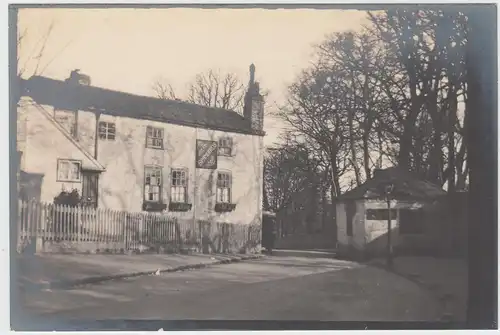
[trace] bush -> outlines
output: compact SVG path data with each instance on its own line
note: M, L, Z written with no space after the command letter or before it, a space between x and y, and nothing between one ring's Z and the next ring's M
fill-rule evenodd
M59 195L55 197L53 201L55 205L64 205L72 207L75 207L81 204L81 200L82 200L77 189L74 189L70 192L62 191Z

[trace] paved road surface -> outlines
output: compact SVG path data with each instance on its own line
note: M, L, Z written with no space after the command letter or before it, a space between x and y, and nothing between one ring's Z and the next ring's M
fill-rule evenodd
M255 320L312 320L335 321L432 321L439 318L439 305L428 293L410 281L380 269L334 259L289 257L269 257L259 260L218 266L197 270L120 280L66 290L24 292L21 304L28 313L51 318L99 320L108 319L160 319L175 320L184 319Z

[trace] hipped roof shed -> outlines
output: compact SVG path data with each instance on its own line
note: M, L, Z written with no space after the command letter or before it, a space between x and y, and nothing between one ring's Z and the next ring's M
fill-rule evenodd
M398 167L392 167L382 170L375 170L373 177L353 190L347 192L338 198L339 201L348 200L375 199L382 199L386 197L383 191L385 185L392 184L394 187L390 198L404 200L432 200L446 195L446 193L442 188L435 184L420 178L416 175L410 172L404 170Z

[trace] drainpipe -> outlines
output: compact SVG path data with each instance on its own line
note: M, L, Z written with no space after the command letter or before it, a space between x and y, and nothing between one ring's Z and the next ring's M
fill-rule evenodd
M99 124L101 112L100 111L96 111L95 114L96 118L95 127L95 134L94 153L94 157L97 161L98 157L98 148L99 130Z

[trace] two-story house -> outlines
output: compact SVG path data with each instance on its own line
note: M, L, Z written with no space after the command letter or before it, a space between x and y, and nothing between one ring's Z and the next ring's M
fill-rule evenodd
M260 224L262 215L263 141L263 127L264 103L258 84L254 80L255 66L250 66L250 82L245 98L244 116L233 111L207 107L180 101L141 96L90 86L90 80L80 81L77 73L62 81L36 76L22 82L22 97L18 104L18 128L17 149L20 154L21 186L20 195L24 198L50 203L61 191L77 189L88 206L133 212L150 211L166 212L181 219L209 220L245 224Z

